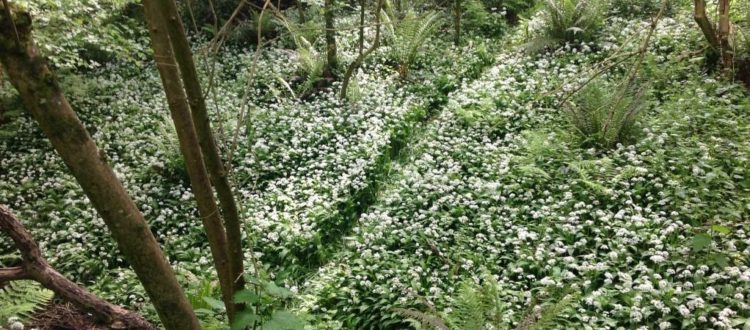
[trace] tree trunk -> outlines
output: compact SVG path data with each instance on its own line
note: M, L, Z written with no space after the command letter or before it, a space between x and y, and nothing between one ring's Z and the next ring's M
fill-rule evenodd
M178 283L175 275L142 215L108 164L104 152L100 151L70 106L55 78L31 38L31 19L28 13L15 10L15 20L3 14L0 20L0 60L10 80L19 93L27 109L32 115L75 177L109 229L120 250L133 268L152 301L165 328L179 330L201 328L190 304Z
M330 78L334 76L334 70L338 67L337 56L337 51L335 35L334 8L334 0L324 0L324 9L325 31L325 37L327 56L327 60L326 67L324 71L326 76Z
M59 297L74 304L83 310L96 316L98 320L105 323L114 329L142 329L155 330L156 328L139 315L112 304L96 296L68 279L51 267L43 257L40 249L31 236L17 219L13 215L9 210L0 204L0 230L8 234L21 254L23 262L21 267L0 268L0 283L13 280L26 279L34 280L53 292Z
M364 28L366 9L365 11L366 4L366 0L360 0L360 15L359 19L360 27L359 25L358 48L358 55L361 57L364 51L364 34L365 26Z
M711 47L715 50L719 50L720 48L719 40L718 40L716 32L714 30L713 25L708 18L706 14L706 5L705 0L694 0L694 19L701 29L707 41Z
M303 4L301 0L296 0L296 6L298 13L299 19L301 24L305 24L306 22L305 9Z
M454 45L458 46L460 42L461 30L462 5L461 0L454 0Z
M725 69L730 70L733 66L733 50L729 42L730 32L730 19L729 15L730 7L730 0L719 0L719 9L718 7L719 16L718 35L721 51L723 65Z
M222 291L222 298L225 303L230 320L234 320L232 275L228 258L228 249L226 233L223 227L211 184L201 151L186 95L181 82L179 72L166 27L167 23L160 14L153 1L146 1L144 10L151 37L154 56L162 81L172 117L178 136L181 152L185 161L192 188L198 207L199 212L207 237Z
M380 33L381 29L380 18L380 14L383 3L383 0L378 0L375 14L376 24L376 32L375 39L370 47L364 53L360 52L360 55L350 65L347 69L343 79L341 92L340 93L340 99L345 99L347 95L348 88L351 78L359 67L361 66L365 58L377 49L380 45ZM364 0L362 1L363 9L364 7ZM363 39L363 33L359 36ZM360 42L363 44L363 41Z

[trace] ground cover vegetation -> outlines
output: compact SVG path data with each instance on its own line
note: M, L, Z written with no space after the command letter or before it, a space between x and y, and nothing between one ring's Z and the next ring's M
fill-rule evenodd
M576 0L335 1L129 0L19 1L2 2L0 49L4 79L0 93L0 329L110 327L146 321L156 328L177 329L178 321L197 329L750 329L750 194L749 1L692 1ZM113 177L148 227L131 240L153 244L169 271L156 285L118 235L118 221L100 202L107 189L95 194L82 173L57 140L75 131L68 121L45 124L44 108L59 114L56 101L63 95ZM51 279L30 276L39 264L84 288L99 304L72 299ZM168 282L181 287L171 299L183 312L166 313L153 290ZM44 72L39 85L17 72ZM19 228L33 236L31 254ZM238 231L231 225L232 213L240 221ZM43 70L36 56L48 59ZM231 189L222 191L223 176Z

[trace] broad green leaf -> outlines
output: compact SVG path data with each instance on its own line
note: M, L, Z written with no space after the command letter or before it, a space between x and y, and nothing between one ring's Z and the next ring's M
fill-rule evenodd
M275 283L268 281L265 286L265 290L269 295L280 298L288 298L292 296L293 294L291 291L285 288L277 286Z
M217 299L210 297L203 297L202 299L213 308L219 310L225 310L225 306L223 302Z
M231 330L242 330L247 328L256 322L260 320L258 316L250 311L246 310L237 314L235 320L231 326Z
M272 315L271 319L264 323L262 327L263 330L294 330L303 329L306 323L296 315L286 310L281 311L275 311Z
M712 225L711 228L713 231L726 235L731 233L731 229L725 226L719 225Z
M693 251L701 251L705 249L711 244L712 240L711 236L705 233L700 233L702 234L697 234L693 239L691 243L691 248L692 246Z
M250 290L242 290L240 291L235 293L234 297L234 301L237 303L241 303L254 304L258 302L259 298L255 293Z

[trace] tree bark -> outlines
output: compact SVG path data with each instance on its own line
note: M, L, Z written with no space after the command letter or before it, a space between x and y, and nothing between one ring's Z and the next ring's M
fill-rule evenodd
M355 60L348 67L343 79L341 92L340 93L340 99L346 99L348 87L352 77L356 71L363 63L365 58L377 49L380 45L380 33L381 29L380 18L380 14L383 3L383 0L378 0L375 17L376 23L376 34L373 43L365 52L361 52ZM359 32L361 33L360 37L363 38L363 32ZM362 1L363 9L364 7L364 1Z
M358 46L358 55L361 57L364 51L364 34L365 26L364 28L366 9L365 11L366 4L366 0L360 0L359 4L360 6L360 15L359 19L360 27L359 25Z
M327 60L326 68L324 71L326 76L330 78L334 76L334 70L338 67L337 56L337 49L335 35L334 6L335 8L334 0L324 0L324 9L325 31L325 36Z
M70 106L55 78L33 41L31 35L31 19L27 12L14 10L14 18L3 15L0 19L0 60L10 80L19 93L25 106L35 119L67 166L73 174L109 229L120 250L133 268L155 307L165 328L171 330L200 329L200 325L165 256L142 215L107 162L104 152L100 151ZM18 33L18 40L12 33L15 29Z
M723 65L725 69L731 69L733 65L733 50L730 44L729 38L730 36L730 19L729 15L730 7L730 0L719 0L719 5L718 9L719 15L718 36L720 45Z
M241 290L244 286L244 280L242 274L244 273L241 224L238 207L233 195L232 188L229 182L226 168L223 163L215 138L212 131L207 108L189 43L174 0L146 0L146 10L159 11L164 19L175 59L178 64L190 109L193 123L203 157L204 162L217 193L224 221L228 248L229 276L234 292ZM228 303L227 310L231 320L233 320L234 307Z
M454 0L454 45L458 46L460 42L461 31L461 27L462 5L461 0Z
M0 205L0 230L8 234L21 254L23 262L21 267L13 267L0 269L0 282L24 279L34 280L53 292L59 297L74 304L81 309L94 315L101 321L115 329L156 329L154 326L137 314L110 303L96 296L68 279L51 267L43 257L40 249L31 236L7 208Z
M144 1L145 12L151 38L155 61L159 71L171 114L177 133L182 155L185 160L188 174L201 218L207 237L222 291L222 298L226 306L230 320L234 320L233 287L229 261L227 238L220 216L209 177L199 143L186 95L181 82L180 75L167 31L166 22L153 1Z
M703 33L707 41L711 47L715 50L720 50L720 44L715 31L713 25L708 18L706 14L706 5L705 0L694 0L694 19L699 26Z

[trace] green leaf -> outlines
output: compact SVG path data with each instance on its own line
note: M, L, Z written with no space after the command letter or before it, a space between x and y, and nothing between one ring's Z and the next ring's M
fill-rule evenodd
M697 234L693 239L691 243L692 250L696 252L704 250L705 249L711 244L712 240L711 236L705 233L700 233L702 234Z
M242 290L240 291L235 293L234 297L234 301L237 303L255 304L256 303L260 300L258 296L253 292L250 290Z
M266 322L262 325L262 330L294 330L303 329L305 325L304 321L296 315L286 310L280 311L275 311L272 315L271 319Z
M256 322L260 320L258 316L249 310L245 310L237 314L235 320L231 326L231 330L243 330L252 325Z
M712 230L721 234L722 234L726 235L731 233L731 229L725 226L719 225L713 225L711 226L711 230Z
M275 283L271 282L267 282L265 286L265 290L269 295L280 298L288 298L292 296L293 294L291 291L285 288L277 286Z
M223 302L217 299L210 297L207 296L202 298L208 305L215 309L220 310L225 310L225 306Z
M729 262L729 260L727 256L723 254L717 254L712 254L709 258L709 260L718 266L722 268L728 266Z

